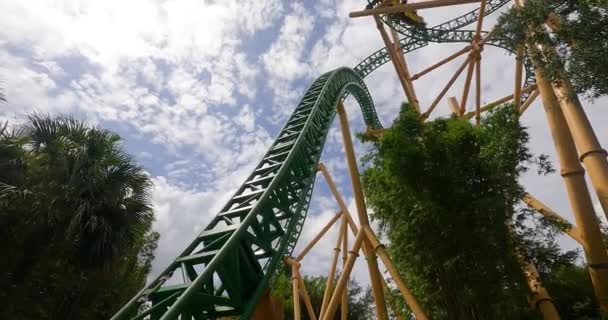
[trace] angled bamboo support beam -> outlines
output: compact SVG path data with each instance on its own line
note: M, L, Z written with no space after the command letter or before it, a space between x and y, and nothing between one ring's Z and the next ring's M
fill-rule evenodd
M336 284L335 290L332 295L326 311L321 319L325 320L329 320L333 319L337 308L340 303L342 293L345 288L353 268L355 261L358 256L358 252L361 248L363 241L365 237L363 230L359 230L354 242L353 246L349 254L346 264Z
M418 79L424 75L451 61L465 53L469 52L470 51L472 47L471 45L467 45L467 46L451 55L417 73L412 76L411 79L413 81Z
M535 89L521 106L519 109L519 115L521 116L529 107L535 100L539 95L539 91Z
M417 300L411 292L387 253L385 247L381 243L369 226L362 226L362 228L370 242L372 243L373 248L381 259L392 277L404 298L407 304L415 315L417 320L428 320L426 314Z
M431 104L431 105L426 112L422 114L422 118L424 119L428 118L439 102L450 88L460 75L466 66L467 66L471 59L470 55L469 57L467 57L463 63L449 81L436 98Z
M316 244L327 232L342 215L342 211L339 211L338 213L334 215L331 220L327 223L315 237L302 251L296 258L296 261L301 261L305 256Z
M417 310L416 312L417 319L422 320L428 319L422 309L405 284L383 247L379 246L379 241L371 229L371 228L368 224L367 227L368 231L365 231L365 226L361 226L362 229L359 229L354 221L347 208L342 197L338 191L334 183L325 166L320 165L319 168L323 174L336 200L342 209L343 215L343 219L346 219L350 228L354 234L358 236L363 231L366 235L363 240L364 247L361 247L366 257L374 254L374 251L378 252L383 261L385 266L391 265L393 269L390 277L392 277L400 287L400 291L411 310ZM347 260L343 270L346 270L349 261ZM372 238L367 235L370 231L373 236ZM318 319L324 319L325 313ZM380 281L385 281L383 277L380 277ZM404 296L409 292L409 296ZM374 239L377 241L374 245ZM343 234L347 234L345 230Z
M506 96L496 100L483 106L480 111L483 112L487 111L495 107L504 103L506 103L512 100L514 96L513 94ZM521 93L528 93L533 91L537 88L536 84L534 84L524 88ZM475 113L473 112L469 112L464 115L464 119L465 118L469 119L475 115Z
M554 221L566 227L567 228L563 231L567 234L573 239L579 243L579 244L584 245L583 240L580 234L580 230L575 226L571 223L539 200L534 197L528 193L527 193L522 197L522 201L535 210L552 221Z
M375 22L380 34L389 54L389 56L394 67L403 90L408 100L408 101L412 102L413 98L410 94L407 83L406 76L401 65L399 56L395 49L395 45L391 41L386 31L382 22L378 16L374 16Z
M396 54L399 60L402 71L403 72L408 91L409 92L408 97L409 102L412 104L418 113L420 112L420 108L419 104L411 78L408 66L405 57L405 55L400 45L399 37L396 31L391 28L391 34L393 39L393 43L395 48Z
M431 0L409 4L403 4L391 6L369 9L361 11L357 11L349 13L349 17L353 18L374 15L393 13L397 13L402 12L406 10L414 10L456 5L479 2L479 0Z
M539 273L533 264L525 261L520 256L520 262L522 266L527 283L531 293L530 300L532 307L539 310L544 320L559 320L561 319L554 302L548 292L542 284Z

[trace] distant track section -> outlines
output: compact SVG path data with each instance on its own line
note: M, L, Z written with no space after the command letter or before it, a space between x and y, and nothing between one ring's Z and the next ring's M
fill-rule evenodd
M348 94L352 95L360 105L365 123L371 128L377 129L381 128L371 97L361 77L350 68L340 68L320 76L310 86L274 142L249 177L209 224L174 261L111 319L143 319L149 315L152 319L207 319L225 316L240 316L247 320L257 302L284 256L290 254L296 244L305 220L315 179L318 163L328 131L335 116L337 103Z

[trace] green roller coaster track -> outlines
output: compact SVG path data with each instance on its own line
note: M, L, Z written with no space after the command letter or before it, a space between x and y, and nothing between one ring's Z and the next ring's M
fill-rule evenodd
M210 319L226 316L240 316L244 319L249 318L273 275L277 274L282 257L292 253L304 224L316 176L316 170L330 126L335 116L337 103L350 94L357 100L367 126L373 129L381 128L370 94L362 79L390 60L385 47L373 53L352 69L343 67L321 75L308 89L274 142L251 174L227 203L204 229L178 256L172 263L113 316L113 320L150 318L154 320L185 319ZM403 35L400 44L405 52L411 52L434 42L443 43L470 42L475 32L458 29L477 21L478 9L434 27L423 29L411 27L399 21L383 17L385 23ZM512 46L506 39L492 38L486 43L513 52ZM489 0L486 4L486 15L509 3L505 0ZM526 85L534 82L530 61L526 58ZM168 284L176 271L181 273L179 284Z

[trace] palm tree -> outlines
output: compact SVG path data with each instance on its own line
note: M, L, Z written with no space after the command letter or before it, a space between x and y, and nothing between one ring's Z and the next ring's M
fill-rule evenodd
M74 249L79 263L84 267L96 268L109 266L119 258L139 234L142 226L148 226L153 219L148 189L152 186L149 177L121 148L119 136L106 130L90 126L84 122L70 117L51 118L47 115L35 114L28 116L28 121L23 128L24 134L31 139L29 145L39 164L40 176L44 179L46 194L51 196L52 207L45 216L49 225L58 231L65 232L65 238Z
M4 133L0 136L0 158L10 150L14 153L16 146L26 159L25 180L17 187L9 185L9 173L0 175L0 184L14 188L0 188L0 200L7 197L18 188L27 195L19 205L14 202L0 203L5 214L2 220L19 219L28 228L22 231L22 242L15 254L11 280L13 287L21 284L42 257L55 250L67 253L74 262L82 268L98 270L111 268L130 247L135 240L148 230L153 219L149 193L151 183L148 175L121 149L119 136L70 117L53 118L47 115L34 114L27 117L27 122L16 131L20 134L10 136ZM15 158L1 161L0 165L15 163ZM17 140L20 144L8 143ZM16 169L7 171L17 173Z
M0 311L0 319L8 315L19 318L80 319L84 311L100 315L111 312L102 308L87 310L93 302L124 299L133 294L145 281L158 237L151 229L153 218L149 191L151 186L150 177L122 150L120 136L71 117L55 117L39 114L26 116L26 121L11 131L7 125L0 125L0 242L4 256L0 261L0 298L9 306ZM115 292L118 296L108 296L108 292ZM42 312L44 316L32 312Z

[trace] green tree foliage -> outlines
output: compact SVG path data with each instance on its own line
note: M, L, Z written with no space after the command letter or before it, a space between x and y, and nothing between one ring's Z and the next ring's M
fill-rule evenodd
M350 320L362 320L373 319L373 300L370 287L364 290L356 281L350 279L347 291L348 307L347 318ZM282 274L274 280L272 287L272 296L281 300L283 305L284 319L288 320L293 318L293 297L290 277L285 274ZM304 276L304 280L315 314L318 315L322 304L323 296L327 281L327 277L319 276ZM301 306L301 319L309 319L305 307L303 300L300 300ZM338 308L334 317L336 320L340 319L340 308Z
M528 40L532 43L539 43L557 48L558 56L549 55L545 52L534 56L534 60L544 64L549 78L553 80L558 80L562 77L570 77L577 93L583 93L592 98L608 94L608 28L608 0L569 0L565 1L529 0L523 8L514 8L502 15L499 20L497 36L512 41L512 45ZM551 34L544 32L526 33L527 30L545 30L544 24L552 14L561 22Z
M30 115L25 123L10 131L5 124L0 133L0 233L4 258L0 263L0 296L6 305L0 312L0 318L39 319L96 319L107 318L145 283L159 235L151 230L153 216L149 197L150 177L120 148L120 137L106 130L90 126L83 122L69 117L54 118L42 115Z
M373 214L390 241L391 256L433 319L524 319L532 317L527 301L527 289L517 257L518 252L531 260L544 258L550 268L564 260L553 239L546 239L546 243L518 241L529 229L524 222L525 217L517 207L523 191L518 182L519 176L527 170L526 164L538 163L541 173L552 170L544 157L534 158L526 147L529 137L510 107L499 108L484 118L478 127L465 120L454 118L422 122L416 112L406 104L392 127L373 143L372 151L365 158L366 168L363 175L365 192ZM550 245L544 255L526 253L532 244L544 248ZM515 227L509 227L515 220Z

